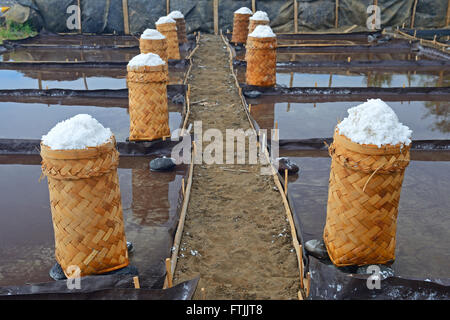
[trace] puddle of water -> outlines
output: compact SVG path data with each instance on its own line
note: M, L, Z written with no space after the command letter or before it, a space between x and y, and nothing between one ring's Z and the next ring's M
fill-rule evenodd
M0 138L13 139L40 139L44 135L59 122L72 117L78 114L85 113L91 115L106 127L110 128L115 135L117 141L125 141L129 136L129 117L127 108L121 108L112 106L107 108L103 107L87 106L73 106L51 105L1 102L0 105ZM182 116L179 106L169 102L169 124L172 132L182 126Z
M31 61L50 62L81 61L96 62L100 61L105 62L117 62L128 61L140 53L139 49L101 50L82 50L72 49L38 48L28 49L30 48L17 48L17 49L0 55L0 61L6 61L27 62Z
M412 161L406 171L399 209L397 232L396 260L393 266L397 276L425 278L430 277L450 278L450 257L447 244L450 243L450 218L447 211L450 206L450 199L447 194L450 187L450 162L432 162ZM331 160L327 158L304 158L290 157L302 168L299 176L289 183L289 187L296 211L301 221L304 240L318 239L322 238L326 217L326 211L328 195L328 184Z
M41 172L40 165L0 165L0 202L2 206L0 217L0 254L2 258L0 262L0 286L52 281L47 274L54 263L54 241L47 181L38 182ZM131 263L137 266L143 279L159 278L164 268L159 266L169 254L174 230L178 220L178 214L181 203L181 182L187 171L187 166L179 166L175 171L167 173L151 173L148 169L148 163L153 158L133 158L130 168L119 169L119 177L127 240L133 242L136 251L131 255Z
M314 87L317 82L317 87L379 87L383 88L400 87L443 87L450 86L450 73L442 71L440 72L414 73L372 72L363 72L359 73L351 72L339 74L331 73L302 73L296 72L292 73L286 72L277 72L277 85L289 87Z
M85 72L81 72L74 69L47 71L40 71L36 69L26 71L4 70L0 70L0 89L15 89L61 89L84 90L113 89L122 89L127 88L126 77L126 69L116 71L103 68L92 69ZM169 75L169 84L180 84L183 82L185 70L170 70Z
M350 57L352 61L381 61L386 60L409 61L416 61L416 56L420 59L428 59L423 56L419 56L413 53L350 53L352 52L344 53L316 52L312 53L311 52L303 53L288 53L279 52L277 55L277 62L300 61L339 61L343 62L348 60L348 57Z
M286 103L264 104L252 105L251 114L262 129L271 129L275 127L277 121L281 139L294 139L327 138L333 136L334 129L339 120L342 120L348 116L347 110L351 107L361 104L362 102L329 102L313 104L314 103ZM450 139L450 102L446 101L407 101L405 102L387 102L397 114L401 122L413 130L413 140Z

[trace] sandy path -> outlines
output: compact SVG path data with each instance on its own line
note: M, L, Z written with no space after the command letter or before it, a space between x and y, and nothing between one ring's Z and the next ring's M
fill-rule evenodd
M175 283L201 276L199 288L205 287L207 299L295 299L299 288L297 261L282 201L271 176L261 176L259 165L204 165L195 165L191 197L176 271L174 277ZM207 105L196 104L192 106L191 122L203 120L203 133L208 129L213 128L221 130L225 136L225 129L249 129L250 125L242 108L237 90L229 68L229 58L227 49L219 36L203 35L198 49L194 57L194 64L190 78L192 102L207 101ZM198 255L192 255L191 250L198 251ZM200 299L200 289L195 297ZM210 143L204 142L204 148Z

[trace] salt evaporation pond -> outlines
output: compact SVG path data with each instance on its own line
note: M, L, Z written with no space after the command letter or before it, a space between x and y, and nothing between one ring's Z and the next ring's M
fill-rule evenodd
M35 157L33 165L0 164L0 200L2 207L0 218L0 280L0 286L15 285L53 281L47 274L54 263L54 241L47 181L38 182L41 174L40 157ZM148 163L153 157L143 158L121 158L121 163L118 171L121 191L127 241L133 242L135 250L131 256L131 263L138 267L141 277L154 285L164 273L163 261L169 254L173 236L178 220L179 209L182 203L181 190L182 179L187 177L187 165L178 166L175 171L164 173L153 173L148 170ZM8 156L10 162L14 162L12 157ZM4 155L0 160L5 160Z
M125 141L129 136L129 118L128 109L113 106L109 107L83 106L72 106L18 103L0 102L0 138L11 139L40 139L44 135L59 122L70 118L78 114L89 114L96 119L106 127L111 129L115 135L117 141ZM169 125L172 132L181 127L182 123L182 115L179 106L169 102Z
M343 120L348 115L347 111L350 107L357 106L365 101L359 102L338 102L308 103L265 103L252 105L251 114L258 124L263 129L271 129L275 127L276 121L280 130L280 139L295 139L328 138L333 136L333 132L336 125L339 120ZM394 102L385 101L395 111L401 122L413 130L413 140L450 139L450 102L446 101L416 101Z
M450 218L448 212L450 201L448 194L450 187L450 162L434 161L411 161L410 165L406 170L399 208L397 231L396 262L392 265L397 276L413 278L450 278L450 254L448 247L450 240ZM299 217L301 222L302 234L304 241L322 238L326 219L326 211L328 195L328 187L331 161L328 157L317 157L289 157L302 168L299 175L290 179L288 189L294 202L295 212Z

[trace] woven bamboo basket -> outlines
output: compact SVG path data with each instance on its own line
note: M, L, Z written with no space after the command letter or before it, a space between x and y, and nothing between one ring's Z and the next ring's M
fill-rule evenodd
M250 19L249 22L249 34L250 34L255 30L257 26L262 25L269 25L269 21L265 20L254 20Z
M336 131L333 144L328 148L332 158L326 224L324 232L324 239L331 260L337 266L384 264L395 260L396 232L398 209L405 169L409 165L410 157L410 146L401 145L378 147L374 145L361 145L353 142Z
M246 76L247 84L257 86L268 87L276 85L276 65L277 55L276 51L277 45L277 41L275 37L259 38L249 36L247 42L246 50L247 49L246 55L247 67Z
M119 159L119 155L114 137L110 141L100 146L79 150L52 150L47 146L41 144L42 169L43 173L48 179L52 217L55 236L55 253L56 259L68 277L71 277L66 272L70 266L78 266L81 271L81 276L100 274L123 268L129 265L127 245L125 235L120 191L117 170Z
M167 64L168 60L168 56L167 51L168 47L167 43L167 39L145 39L141 38L140 41L140 50L141 54L153 53L159 55L161 59L163 59Z
M160 139L164 137L170 136L167 89L168 79L168 69L167 64L157 66L146 66L135 69L128 68L127 82L129 90L130 135L129 141L150 141Z
M167 39L167 43L168 47L167 51L168 59L172 59L177 60L181 59L180 53L178 36L176 23L166 23L162 24L159 24L156 26L158 31L164 35Z
M243 14L235 13L234 16L233 30L231 42L236 43L246 43L247 41L249 26L249 18L253 15L251 14Z
M186 23L184 18L176 18L178 19L173 19L176 21L177 31L178 40L179 44L183 44L188 42L186 30Z

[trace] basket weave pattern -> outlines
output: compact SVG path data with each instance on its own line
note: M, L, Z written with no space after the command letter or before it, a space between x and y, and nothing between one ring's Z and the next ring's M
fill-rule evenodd
M167 92L168 74L168 68L166 63L165 65L149 67L141 67L135 70L128 69L128 74L127 81L129 89L130 136L129 141L150 141L160 139L170 135L168 104Z
M167 40L167 47L168 45L167 51L168 59L178 60L181 59L180 53L178 36L177 31L177 27L176 23L164 23L166 24L161 24L157 25L157 30L165 36Z
M246 53L247 67L246 76L247 84L257 86L268 87L276 85L276 65L277 55L276 51L277 45L277 41L275 37L267 38L262 38L248 37L246 49L247 49Z
M382 264L395 260L396 228L399 202L405 170L410 160L410 146L387 146L380 148L374 145L361 145L353 142L336 131L333 144L328 149L332 158L326 224L324 232L324 239L332 262L337 266L377 264Z
M153 53L159 55L161 59L165 61L167 64L168 60L168 56L167 51L168 48L166 39L145 39L141 38L140 41L140 50L141 54Z
M119 159L114 138L109 142L98 147L81 150L52 150L46 146L41 144L42 167L43 174L47 176L50 196L51 209L55 236L55 253L56 259L68 277L71 277L66 272L70 266L78 266L81 271L81 276L100 274L123 268L129 264L124 226L120 191L117 170Z
M269 25L269 21L263 20L251 20L250 18L249 23L249 34L250 34L255 30L257 26L262 25Z
M231 42L236 43L246 43L247 41L249 26L249 19L251 16L251 14L241 14L235 13L234 16L233 30Z
M177 33L179 44L187 43L188 42L186 30L186 23L184 18L180 18L178 19L174 19L176 22L177 29Z

